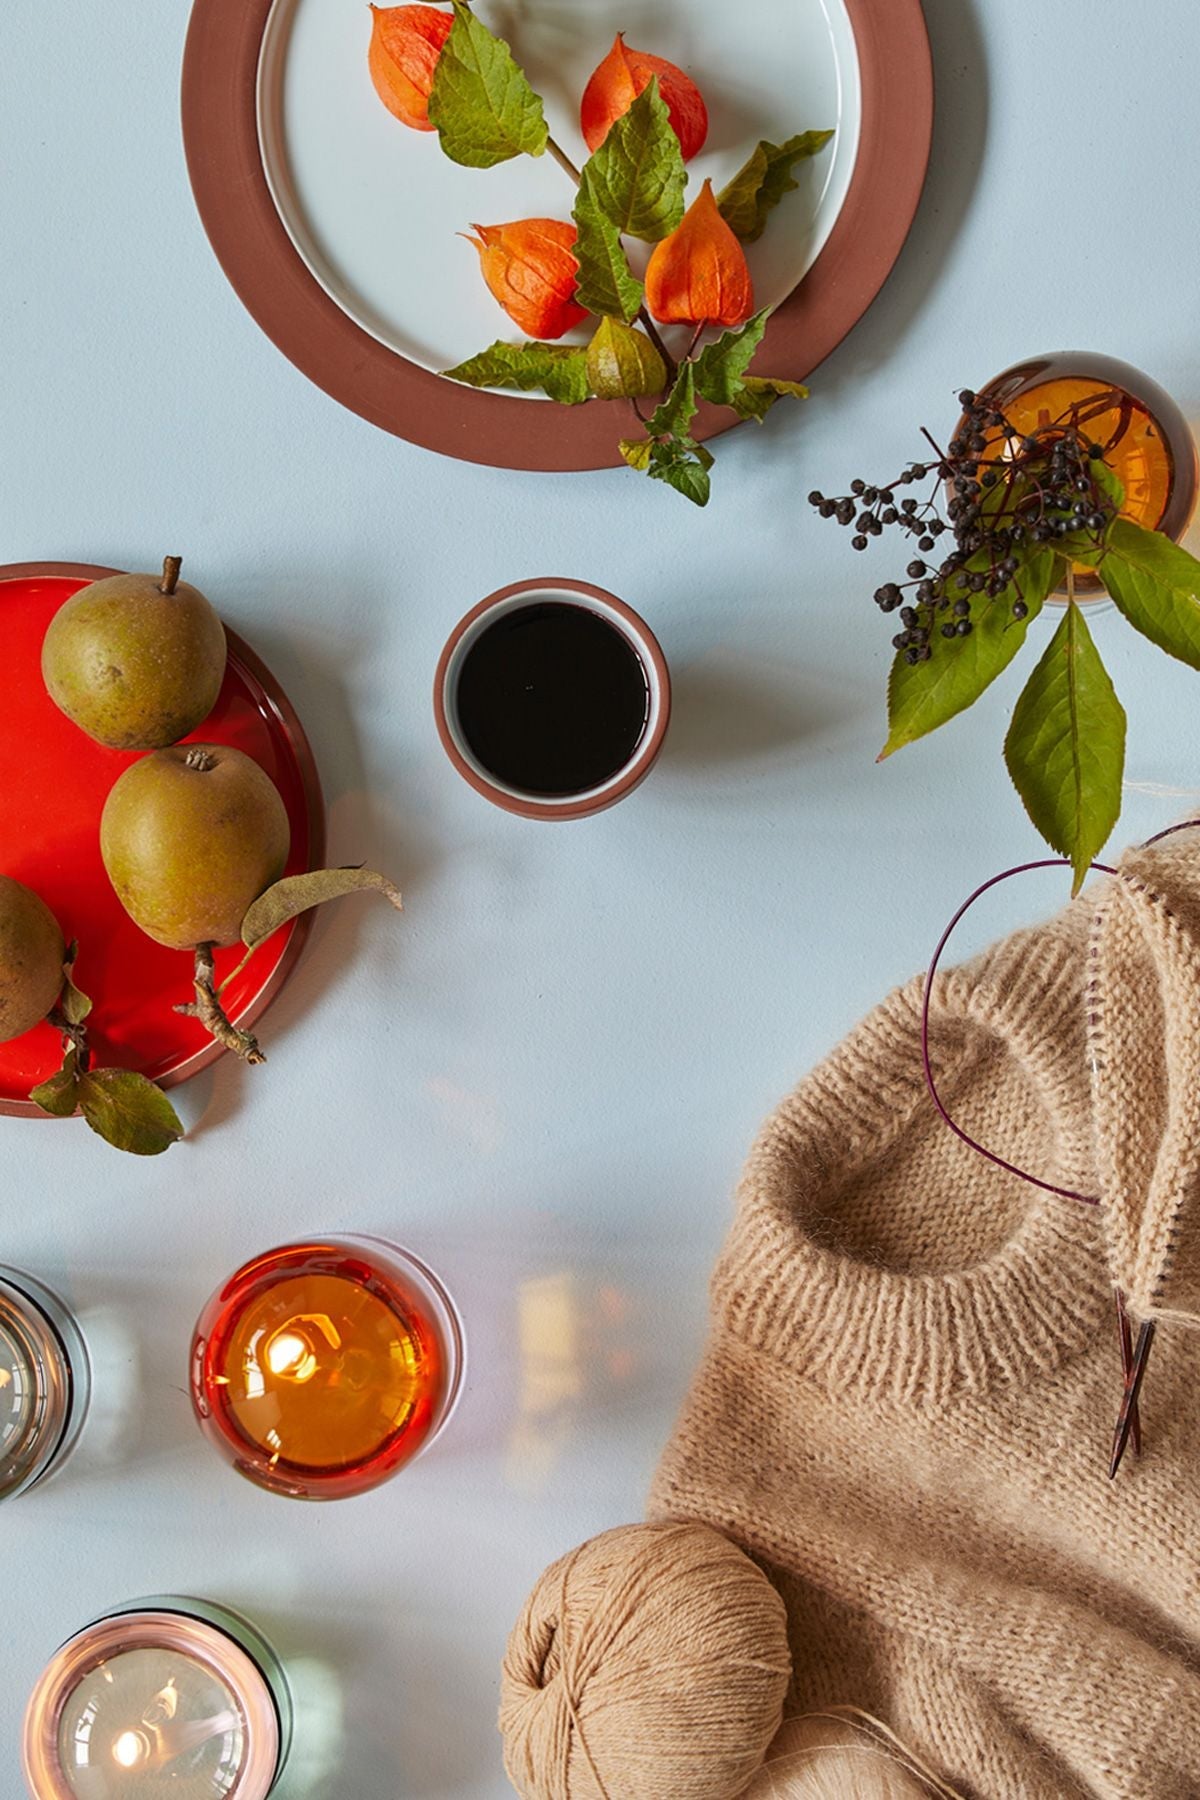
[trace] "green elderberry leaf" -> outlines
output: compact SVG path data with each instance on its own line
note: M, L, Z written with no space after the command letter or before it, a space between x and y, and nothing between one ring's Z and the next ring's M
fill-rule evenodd
M138 1072L115 1069L99 1069L78 1076L78 1104L89 1127L111 1145L128 1153L144 1156L160 1155L184 1135L182 1125L172 1105L159 1088Z
M746 376L731 403L740 417L760 423L777 400L784 397L803 399L809 398L809 388L798 382L768 377Z
M253 953L283 925L319 904L358 891L379 891L396 910L403 910L399 889L385 875L360 867L321 870L284 878L265 891L248 910L242 922L241 936L249 952Z
M507 43L489 31L462 0L454 0L454 24L439 57L429 101L429 118L439 134L442 149L453 162L485 169L524 153L538 157L545 151L548 135L543 103L514 59Z
M704 348L694 360L694 378L697 391L706 399L718 405L733 406L747 370L762 339L770 312L769 308L758 312L739 328L723 332L721 336Z
M29 1098L45 1112L55 1117L70 1117L78 1108L78 1059L76 1049L70 1048L66 1053L61 1069L55 1075L31 1090Z
M935 615L928 660L910 665L901 650L893 662L888 685L889 735L879 760L930 733L970 706L1007 667L1025 641L1026 631L1060 578L1061 564L1055 552L1043 549L1031 554L1001 594L973 608L971 635L944 639L939 628L941 615ZM1029 610L1025 619L1013 618L1012 607L1019 598Z
M652 440L647 437L635 439L621 439L619 446L623 458L630 467L643 472L648 469L654 447Z
M585 164L582 177L590 198L618 232L653 242L665 237L678 226L683 216L686 176L679 140L671 126L669 113L655 76L624 115L614 122L603 142Z
M1016 704L1005 744L1005 763L1033 825L1052 848L1070 859L1074 873L1073 892L1079 892L1091 864L1106 842L1119 816L1125 751L1126 717L1078 605L1071 604Z
M554 400L570 405L580 404L590 397L586 349L581 346L564 346L535 341L518 345L497 341L489 348L456 367L442 372L449 378L480 388L511 388L523 391L542 389Z
M57 1006L68 1023L75 1026L82 1025L92 1011L92 1001L75 984L73 975L78 953L78 944L73 940L68 949L63 969L64 985Z
M579 264L576 279L576 298L578 303L599 316L616 317L627 323L636 317L643 301L643 287L631 271L618 229L597 199L589 164L584 169L573 212L578 232L574 249Z
M594 393L602 399L646 397L660 394L667 382L667 369L662 357L645 333L618 319L602 318L586 352L587 378Z
M795 164L801 160L816 155L835 134L831 129L798 134L778 145L762 139L743 167L718 195L718 209L737 237L744 241L755 241L762 235L769 213L787 193L799 185L791 176Z
M698 408L694 364L686 361L681 367L670 393L655 411L648 423L647 430L651 438L680 438L686 435Z
M1115 513L1119 513L1125 502L1126 494L1124 485L1115 472L1100 458L1090 458L1088 462L1088 471L1097 488L1113 507Z
M1099 571L1107 590L1122 613L1137 630L1169 654L1194 668L1200 668L1200 561L1162 535L1119 517L1111 527L1107 549Z

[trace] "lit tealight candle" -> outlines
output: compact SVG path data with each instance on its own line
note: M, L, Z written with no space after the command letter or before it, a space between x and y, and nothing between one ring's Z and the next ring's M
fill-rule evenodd
M364 1491L385 1480L430 1443L450 1416L461 1387L464 1364L464 1334L455 1306L439 1279L419 1260L395 1246L368 1238L340 1237L283 1246L243 1267L213 1296L198 1323L193 1344L191 1386L196 1414L207 1436L242 1474L274 1492L307 1499L336 1499Z
M70 1639L46 1669L31 1699L24 1724L24 1771L36 1800L137 1800L140 1796L169 1791L174 1800L266 1800L284 1767L291 1736L291 1704L281 1664L263 1638L245 1621L223 1609L193 1600L163 1599L108 1616Z
M61 1465L79 1437L87 1409L90 1385L89 1361L84 1343L72 1316L54 1294L29 1275L0 1265L0 1500L24 1492Z

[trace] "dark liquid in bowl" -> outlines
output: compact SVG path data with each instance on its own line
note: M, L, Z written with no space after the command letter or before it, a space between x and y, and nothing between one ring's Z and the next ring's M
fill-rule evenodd
M475 758L489 773L507 786L529 794L554 797L583 793L607 782L629 763L645 732L649 709L649 690L643 661L630 640L607 619L583 605L536 601L501 616L477 637L464 658L457 685L456 706L459 728Z

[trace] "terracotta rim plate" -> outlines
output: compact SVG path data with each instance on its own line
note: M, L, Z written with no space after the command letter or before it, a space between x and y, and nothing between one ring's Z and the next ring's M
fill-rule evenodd
M285 83L285 21L314 0L194 0L185 53L182 101L184 139L194 196L214 249L234 288L265 333L312 381L372 423L427 448L485 465L535 470L585 469L620 465L618 438L628 432L630 413L625 402L592 402L571 409L528 397L475 391L444 379L413 350L402 354L395 338L333 273L319 279L319 249L305 244L301 205L272 145L279 137L263 99L264 79ZM818 0L822 16L854 43L857 149L837 214L815 233L821 252L772 316L757 366L775 375L803 380L841 341L878 294L908 234L924 183L932 136L934 76L920 0ZM370 129L393 131L398 195L420 167L418 152L440 155L432 138L405 130L369 93L354 104L378 108ZM767 127L751 125L753 96L740 95L740 139L722 151L722 169L731 174ZM705 405L696 419L696 436L711 437L736 422L729 410ZM497 337L519 336L496 308L490 331L462 351L468 355ZM499 198L484 219L509 216ZM365 204L346 183L347 208ZM793 130L833 121L797 118ZM557 99L551 108L556 130L563 110ZM534 186L524 214L538 211ZM566 196L553 204L559 217L567 212ZM353 49L365 69L365 41ZM503 173L454 170L465 177ZM547 0L547 30L557 16ZM479 280L468 265L462 279Z
M190 958L152 943L125 914L110 886L99 855L98 826L103 801L114 780L138 756L97 746L58 711L45 693L40 674L40 649L46 626L58 607L84 584L118 571L100 566L48 563L0 566L0 607L7 657L6 705L0 712L0 756L8 776L0 786L0 869L35 888L55 913L67 938L79 940L78 980L95 1004L88 1029L97 1064L138 1069L167 1088L185 1080L226 1053L195 1021L173 1013L174 1002L190 1000ZM234 744L265 766L282 793L293 829L288 874L322 866L325 843L324 806L316 766L300 720L276 680L249 647L228 628L229 665L217 707L192 738ZM234 1022L248 1029L262 1015L294 969L312 922L308 914L276 932L225 995ZM27 1098L30 1088L53 1072L62 1057L58 1035L46 1024L0 1047L0 1114L48 1117ZM227 972L238 960L237 947L217 953L218 975Z

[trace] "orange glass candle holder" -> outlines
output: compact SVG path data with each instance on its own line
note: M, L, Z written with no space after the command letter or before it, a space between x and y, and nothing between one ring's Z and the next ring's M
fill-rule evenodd
M1195 440L1183 411L1158 383L1132 365L1111 357L1087 352L1061 352L1029 358L988 381L978 397L1005 414L1018 437L1056 425L1077 429L1087 440L1100 446L1105 460L1126 488L1122 515L1177 542L1189 527L1200 491L1200 467ZM1103 584L1091 567L1075 565L1075 596L1085 599L1103 592ZM994 454L1005 438L997 430L985 454Z
M459 1397L465 1368L465 1338L459 1313L442 1282L422 1261L395 1245L364 1237L333 1237L281 1246L245 1265L213 1295L198 1321L192 1348L190 1393L203 1432L240 1473L271 1492L294 1498L329 1501L365 1492L388 1479L432 1442L445 1426Z

